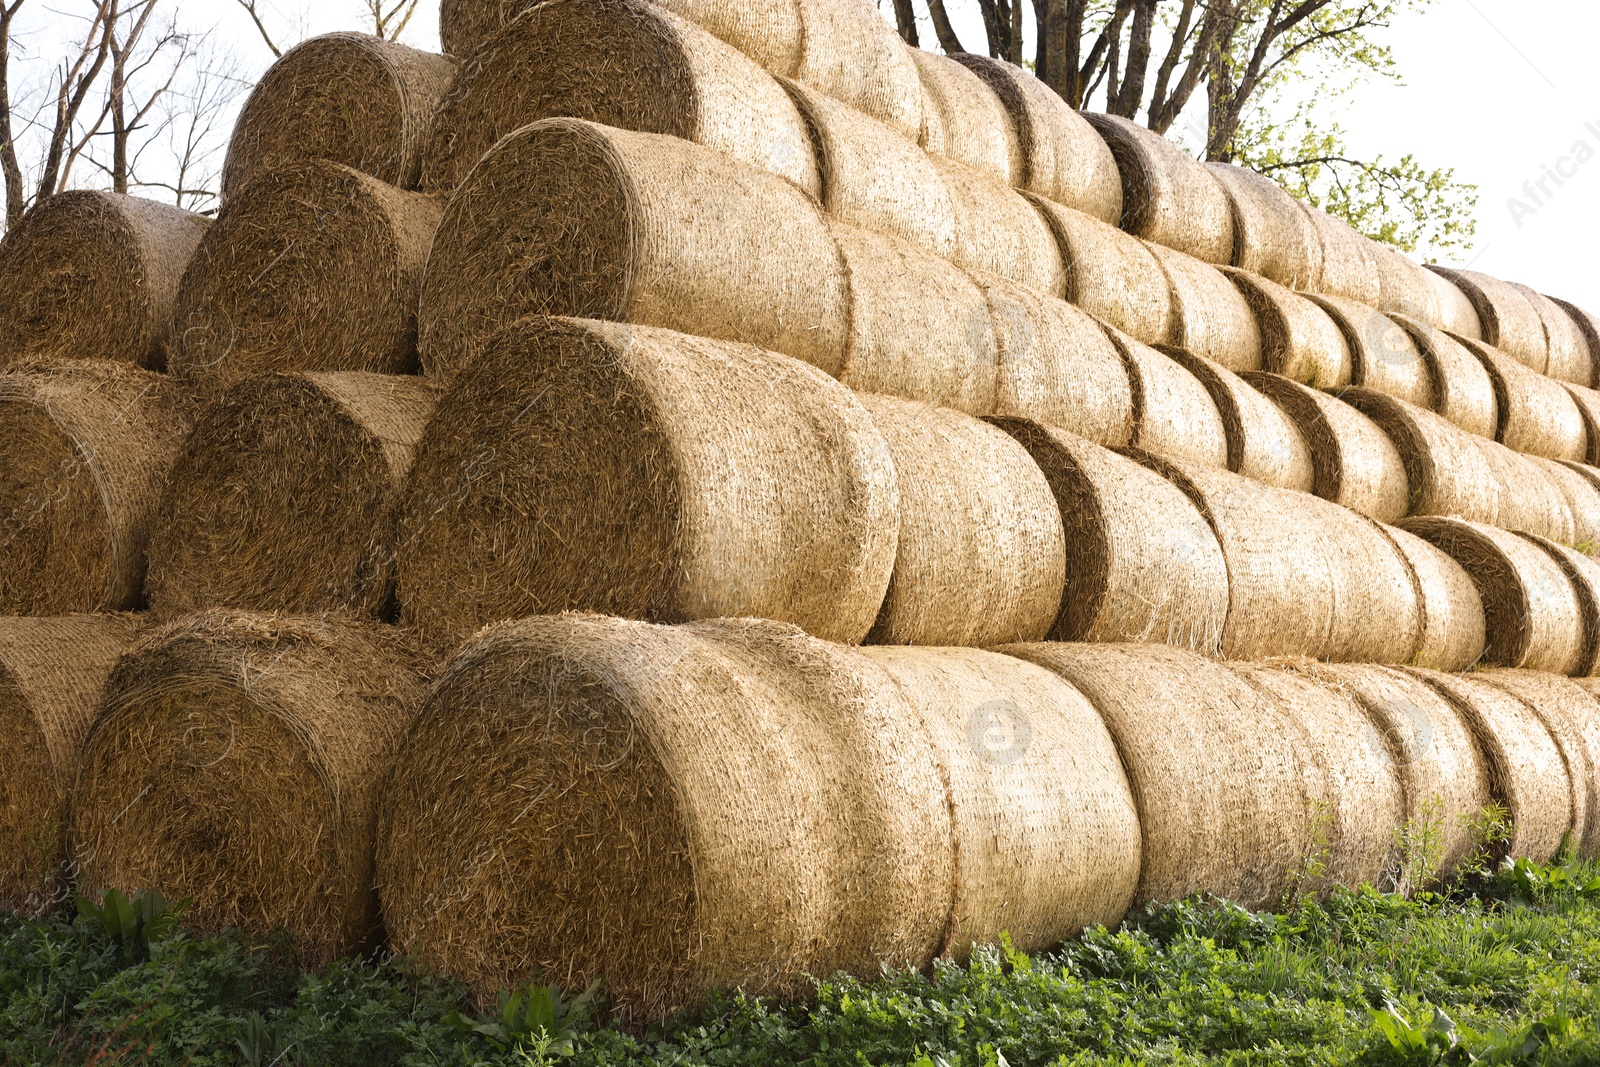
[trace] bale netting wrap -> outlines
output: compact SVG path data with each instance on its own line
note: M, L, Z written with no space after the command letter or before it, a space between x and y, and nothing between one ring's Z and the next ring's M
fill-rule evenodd
M804 33L798 64L792 72L792 78L852 107L916 140L922 128L922 91L917 69L908 48L870 0L799 0ZM696 9L727 7L725 0L668 0L667 6L699 21ZM772 5L765 2L736 6L750 6L763 18ZM790 74L751 51L752 56L775 73ZM709 19L703 23L715 33L721 34ZM730 36L730 43L744 47Z
M343 32L315 37L287 51L257 83L235 123L222 176L222 198L225 203L260 173L307 160L323 159L349 166L397 187L414 190L420 182L424 141L458 67L453 59L364 34Z
M1568 545L1575 541L1574 518L1563 491L1531 459L1491 441L1476 441L1478 448L1492 472L1498 491L1498 504L1495 525L1507 530L1534 533Z
M439 644L454 644L488 621L578 608L661 621L744 615L785 620L830 640L857 641L873 626L893 569L900 509L895 463L869 415L848 389L806 364L759 349L654 329L587 320L530 319L503 332L444 393L420 443L401 506L396 555L402 618Z
M960 162L1007 185L1017 185L1025 171L1019 134L998 94L984 81L956 59L914 47L909 51L917 67L922 89L923 128L919 144L931 154Z
M1574 676L1593 676L1600 673L1600 564L1590 556L1568 546L1535 534L1522 534L1526 539L1542 548L1560 567L1572 583L1583 622L1584 650L1575 668L1568 673Z
M940 404L976 415L991 413L996 403L1001 357L985 291L969 274L917 244L835 222L829 222L846 270L850 296L850 330L845 358L836 374L850 388Z
M1392 319L1408 334L1425 362L1432 384L1432 410L1466 432L1493 440L1498 423L1498 405L1492 380L1482 363L1471 351L1449 334L1403 315L1393 315Z
M877 644L986 646L1016 640L1039 640L1048 634L1060 610L1066 571L1063 522L1047 479L1025 449L1001 430L953 410L874 394L859 396L889 449L898 483L899 532L892 577L868 641Z
M1305 492L1314 490L1314 469L1310 451L1299 429L1278 406L1230 370L1200 356L1171 348L1162 350L1188 370L1206 387L1217 407L1224 426L1228 452L1228 469L1268 485Z
M1564 500L1572 520L1571 533L1568 543L1591 555L1600 550L1600 486L1591 475L1586 474L1582 465L1562 463L1537 457L1522 457L1533 466L1557 489Z
M1324 684L1341 688L1355 696L1394 755L1405 797L1405 819L1398 836L1401 852L1392 875L1383 882L1402 892L1422 888L1448 877L1473 855L1477 845L1469 826L1492 801L1488 770L1473 733L1455 705L1418 678L1400 669L1368 665L1300 663L1294 667Z
M1168 139L1128 119L1110 114L1084 113L1109 148L1120 174L1122 189L1120 222L1123 230L1214 264L1232 264L1234 245L1232 206L1223 187L1206 167Z
M1588 454L1587 430L1578 403L1565 385L1529 369L1503 351L1483 343L1463 339L1463 343L1478 357L1490 378L1496 397L1498 415L1495 439L1515 451L1560 460L1582 461Z
M1319 233L1303 210L1285 189L1264 175L1227 163L1206 163L1206 167L1226 193L1232 209L1234 236L1232 265L1288 288L1315 291L1321 271L1322 247Z
M944 180L954 208L956 222L955 243L951 259L964 268L999 274L1043 293L1062 297L1065 280L1064 256L1050 224L1030 199L955 161L929 157Z
M1031 419L1062 428L1088 440L1110 447L1126 446L1134 431L1134 389L1120 351L1097 321L1075 306L996 275L973 271L973 279L982 287L1000 355L993 414ZM983 345L982 320L968 322L973 346Z
M437 403L438 385L417 377L344 372L269 375L242 381L201 414L173 464L152 523L146 589L152 613L169 617L214 607L307 614L342 612L383 617L393 611L395 511L422 432Z
M1415 341L1403 327L1373 308L1337 296L1319 296L1313 298L1328 314L1343 333L1352 356L1351 384L1377 391L1429 410L1436 409L1437 397L1433 376Z
M476 635L441 673L412 723L385 799L376 867L385 924L394 945L413 959L466 980L484 1000L535 975L572 988L604 976L614 1012L638 1024L693 1005L714 989L737 985L757 994L800 993L813 974L927 963L939 949L949 921L954 857L948 797L926 729L893 680L858 654L778 625L747 620L707 627L663 627L570 613L501 623ZM507 817L506 796L523 796L527 818Z
M1579 666L1584 654L1584 623L1575 588L1558 563L1532 542L1495 527L1454 518L1426 517L1403 520L1402 528L1432 543L1455 559L1466 571L1479 591L1485 615L1487 641L1483 658L1488 665L1526 668L1567 675Z
M193 416L192 402L166 378L124 363L71 362L25 365L0 376L0 490L0 615L55 615L76 612L133 610L141 606L149 530L166 474L181 448Z
M1555 306L1565 312L1578 329L1590 357L1590 364L1593 375L1590 381L1574 383L1592 388L1600 385L1600 320L1592 313L1568 301L1554 297L1548 297Z
M1433 280L1439 277L1389 246L1374 241L1369 244L1368 255L1379 280L1379 298L1373 305L1379 312L1389 315L1401 314L1436 327L1444 325L1445 319Z
M83 742L95 714L107 675L135 633L138 621L131 615L75 615L49 618L7 618L0 621L0 760L7 770L0 777L0 908L25 916L40 916L66 901L72 872L68 854L67 821Z
M496 330L530 314L574 315L659 326L718 339L748 342L804 360L836 375L844 358L849 330L849 289L836 243L816 202L790 182L740 163L725 154L667 136L629 132L571 119L552 119L530 125L503 139L477 165L448 203L429 257L418 320L418 351L425 373L446 378L458 371Z
M1160 264L1169 285L1174 316L1173 345L1214 361L1232 371L1262 370L1263 350L1262 336L1253 310L1239 290L1216 267L1158 244L1146 243Z
M1586 454L1581 461L1593 467L1600 460L1600 393L1593 389L1568 384L1564 386L1579 410L1585 428Z
M1140 877L1141 834L1138 812L1113 738L1090 700L1055 673L1026 660L977 649L877 648L860 652L894 678L906 700L920 711L948 786L955 855L954 902L943 950L964 963L972 946L998 943L1007 934L1017 946L1050 947L1097 924L1116 925L1131 906Z
M1482 599L1470 576L1455 559L1430 543L1402 529L1385 526L1383 530L1403 557L1413 576L1422 616L1422 637L1410 663L1414 665L1449 671L1464 670L1479 662L1486 644L1486 625Z
M1065 589L1060 611L1049 634L1051 640L1109 642L1155 642L1212 654L1219 649L1229 603L1228 572L1220 544L1204 516L1183 491L1162 476L1129 459L1056 428L1022 419L991 419L1024 446L1045 475L1062 517L1067 545Z
M1371 256L1374 244L1343 220L1335 218L1307 204L1297 202L1319 234L1322 248L1322 270L1315 286L1315 292L1340 296L1374 307L1381 298L1381 280Z
M1353 368L1352 354L1344 333L1320 305L1267 279L1236 270L1226 270L1226 274L1239 289L1257 320L1262 350L1261 369L1318 389L1337 389L1350 385Z
M1228 439L1222 416L1209 392L1194 374L1167 355L1108 327L1107 332L1122 353L1133 389L1134 407L1134 431L1129 445L1164 457L1225 470L1228 465Z
M1176 326L1171 290L1159 261L1145 243L1107 223L1086 214L1037 197L1033 203L1045 217L1058 244L1064 271L1059 295L1099 319L1148 345L1172 341Z
M1438 415L1374 390L1351 388L1341 393L1340 399L1377 425L1385 433L1402 460L1410 493L1410 514L1429 516L1457 516L1489 524L1499 522L1501 496L1498 479L1483 447L1493 443L1474 439Z
M1547 362L1542 373L1558 380L1588 387L1593 383L1595 370L1587 340L1578 321L1557 303L1530 287L1516 283L1511 283L1516 290L1522 293L1540 320L1546 340Z
M1209 893L1251 908L1274 906L1289 888L1313 841L1312 781L1317 769L1300 757L1309 744L1297 722L1276 701L1209 657L1157 645L1095 644L1036 644L1005 647L999 650L1055 671L1091 700L1115 741L1130 783L1143 834L1143 863L1134 905Z
M255 374L286 370L408 372L416 367L417 302L430 247L443 206L436 199L401 190L346 166L313 160L264 172L235 196L218 222L208 230L187 270L174 308L167 369L212 394Z
M287 929L303 959L316 968L373 944L380 929L373 860L381 791L406 723L425 686L417 658L389 628L334 619L210 612L147 634L124 655L108 679L99 712L85 742L72 818L73 845L83 885L121 889L158 888L171 899L188 898L184 921L204 930L239 928L259 937Z
M1487 766L1492 801L1507 808L1513 828L1512 840L1494 849L1509 857L1527 857L1542 863L1554 858L1574 828L1574 816L1578 813L1574 786L1558 743L1527 701L1475 674L1447 674L1410 667L1409 672L1422 679L1453 704L1473 734Z
M209 225L208 219L163 204L108 192L70 191L49 197L21 218L0 243L0 323L0 369L34 359L81 359L119 361L160 369L164 359L162 344L183 273Z
M952 57L978 75L998 97L1012 120L1020 152L1021 169L1014 175L1013 184L1048 199L1086 213L1102 221L1116 225L1124 211L1123 186L1117 159L1083 114L1070 107L1061 96L1028 71L1012 63L972 53L960 53Z
M502 138L528 124L546 118L573 117L637 131L683 138L725 153L746 164L791 180L814 196L823 192L817 162L805 121L786 91L758 64L687 19L642 0L553 0L531 6L496 32L461 69L439 109L423 158L422 187L444 196L459 186L480 158Z
M1321 684L1314 676L1290 670L1289 663L1271 665L1231 664L1241 679L1264 690L1297 723L1308 742L1305 761L1316 768L1309 784L1320 787L1313 794L1313 836L1301 882L1292 889L1305 893L1331 890L1334 886L1380 885L1395 866L1397 834L1405 820L1405 793L1395 755L1356 697L1340 687Z
M1433 291L1435 300L1440 310L1440 323L1438 328L1447 333L1476 340L1483 339L1483 328L1476 309L1464 291L1441 274L1431 269L1424 268Z
M1246 373L1241 377L1275 403L1298 428L1310 452L1313 468L1313 493L1384 523L1391 523L1409 513L1412 493L1403 456L1381 427L1351 405L1280 376L1266 373Z
M1466 296L1477 313L1482 342L1501 350L1534 371L1543 373L1548 364L1549 353L1542 320L1524 294L1512 285L1482 273L1430 265L1428 268L1457 286ZM1462 335L1463 340L1478 340Z

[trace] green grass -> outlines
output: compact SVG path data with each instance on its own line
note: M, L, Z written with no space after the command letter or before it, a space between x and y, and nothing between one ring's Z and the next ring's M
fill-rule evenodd
M1138 914L1117 931L1093 930L1080 941L1031 957L1003 950L981 954L969 966L820 982L810 1002L779 1006L732 994L697 1014L640 1035L587 1023L584 1003L562 1004L533 987L488 1020L464 1014L462 990L446 981L409 972L401 961L344 961L321 973L303 973L279 950L228 937L201 937L161 929L158 901L39 922L0 918L0 1035L7 1063L290 1064L441 1064L878 1065L981 1067L1071 1064L1373 1064L1484 1063L1581 1064L1600 1062L1600 867L1521 865L1469 888L1411 899L1364 890L1296 904L1283 915L1255 914L1214 902L1188 901Z

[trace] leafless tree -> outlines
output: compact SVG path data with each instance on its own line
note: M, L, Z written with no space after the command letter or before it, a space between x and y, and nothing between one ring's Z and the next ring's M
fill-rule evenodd
M390 40L398 40L417 11L420 0L395 0L387 4L382 0L363 0L372 25L374 35Z

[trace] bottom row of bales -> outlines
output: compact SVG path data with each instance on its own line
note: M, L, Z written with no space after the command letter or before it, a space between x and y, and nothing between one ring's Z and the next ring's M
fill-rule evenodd
M137 634L131 616L0 619L0 886L6 906L44 912L77 890L154 888L190 902L185 918L199 927L291 932L309 962L387 943L422 966L463 977L485 997L535 976L575 988L603 976L622 1018L654 1019L728 985L778 995L802 991L811 976L962 957L1006 933L1021 950L1041 949L1145 903L1206 892L1258 909L1338 884L1408 889L1448 875L1480 848L1484 811L1503 805L1512 831L1499 851L1548 861L1568 842L1587 855L1600 847L1600 703L1596 683L1507 668L1463 674L1319 662L1226 663L1163 645L1040 643L984 649L841 646L778 623L737 619L662 626L574 613L491 625L462 647L434 678L402 630L350 621L212 612Z

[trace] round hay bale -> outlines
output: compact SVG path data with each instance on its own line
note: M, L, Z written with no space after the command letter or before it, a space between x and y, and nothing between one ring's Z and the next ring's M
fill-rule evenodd
M437 402L438 386L416 377L348 372L270 375L242 381L201 414L173 464L152 523L146 584L151 611L165 617L216 607L313 615L329 611L384 617L393 613L395 510L418 443Z
M1025 449L1001 430L952 410L874 394L859 396L891 453L899 490L899 536L892 577L868 643L985 646L1016 640L1040 640L1049 632L1061 607L1066 569L1063 524L1047 479Z
M12 227L0 243L0 323L0 369L29 360L89 359L127 362L158 369L165 363L162 345L182 275L210 223L207 219L163 204L108 192L70 191L46 198Z
M973 53L959 53L952 57L979 76L999 98L1015 128L1022 166L1012 181L1016 186L1114 225L1124 213L1123 186L1115 156L1082 113L1074 110L1059 95L1030 72L1014 64Z
M1134 905L1175 900L1197 893L1210 893L1252 909L1279 905L1313 843L1315 821L1307 787L1316 771L1301 755L1310 746L1300 726L1278 702L1219 663L1200 655L1157 645L1035 644L1011 646L999 650L1055 671L1090 699L1108 727L1127 773L1143 834L1143 863Z
M1528 458L1493 442L1480 440L1475 442L1491 470L1498 489L1498 505L1495 525L1507 530L1535 533L1568 545L1574 541L1574 518L1561 488Z
M1262 346L1262 369L1318 389L1338 389L1350 385L1353 365L1350 347L1338 325L1320 305L1267 279L1236 270L1223 271L1240 291L1256 318Z
M1455 285L1464 293L1477 313L1481 329L1481 340L1535 371L1543 374L1548 364L1549 352L1543 324L1537 311L1522 292L1512 285L1482 273L1430 265L1430 269ZM1463 335L1461 340L1477 340Z
M224 204L261 173L308 160L321 159L346 165L399 188L416 189L420 181L424 141L458 67L453 59L364 34L343 32L315 37L292 48L273 64L252 91L234 126L221 179Z
M1381 298L1381 280L1377 269L1372 261L1373 243L1343 220L1335 218L1309 205L1297 201L1319 234L1322 250L1322 271L1316 283L1316 292L1344 297L1374 307Z
M1148 245L1108 224L1076 210L1036 197L1033 202L1048 221L1059 248L1065 274L1059 295L1100 320L1147 344L1167 343L1173 338L1176 326L1171 290L1160 264Z
M1411 661L1413 665L1448 671L1466 670L1480 660L1486 644L1486 625L1482 599L1470 576L1456 560L1433 545L1402 529L1386 526L1382 529L1404 558L1413 576L1422 615L1422 639Z
M1424 267L1437 304L1440 310L1440 330L1451 334L1476 340L1483 340L1483 329L1476 308L1463 290L1441 274L1429 267Z
M1439 400L1430 369L1412 336L1396 322L1372 308L1337 296L1317 296L1312 298L1322 307L1343 333L1352 357L1351 384L1372 389L1425 409L1434 410Z
M1535 534L1521 535L1541 548L1556 562L1571 582L1577 599L1583 626L1584 650L1575 667L1569 673L1575 676L1593 676L1600 672L1600 564L1591 557L1567 546Z
M1561 460L1581 461L1589 454L1585 424L1576 400L1566 386L1529 369L1506 353L1484 343L1461 339L1464 345L1477 356L1490 377L1496 396L1498 416L1495 439L1515 451Z
M1600 387L1600 320L1590 312L1568 301L1553 297L1548 297L1552 302L1569 317L1576 326L1583 339L1590 358L1590 365L1593 373L1590 381L1574 383L1591 388Z
M852 642L866 635L879 611L894 565L900 494L889 449L850 390L807 365L755 348L653 329L586 320L530 319L501 333L445 392L422 437L402 504L396 555L402 618L439 644L455 643L488 621L578 608L663 621L747 615L794 623L821 637Z
M67 823L82 745L94 717L107 676L136 631L137 619L128 615L77 615L51 618L7 618L0 621L0 759L7 770L0 777L0 908L28 918L43 915L66 901L72 873L68 854Z
M373 861L381 791L411 710L425 690L418 660L387 628L347 621L219 612L202 614L148 634L124 655L107 680L101 705L84 745L72 818L72 840L83 886L158 889L170 899L188 898L183 921L203 930L239 928L259 937L287 929L308 966L321 967L340 956L372 946L380 929Z
M1591 555L1600 550L1600 485L1595 479L1600 473L1592 476L1586 473L1583 464L1561 463L1537 457L1522 457L1534 466L1557 488L1564 499L1572 519L1572 535L1568 543Z
M1554 301L1528 286L1517 283L1510 283L1517 291L1521 292L1533 308L1541 323L1546 340L1547 360L1543 373L1558 380L1588 387L1593 383L1595 371L1586 338L1579 324L1572 315Z
M849 290L840 254L818 205L790 182L739 163L722 153L667 136L620 131L575 119L538 122L506 137L482 159L450 200L429 256L418 321L418 353L426 373L446 378L461 369L496 330L529 314L567 314L634 322L725 340L745 341L804 360L836 375L843 364L849 333Z
M1501 849L1508 857L1527 857L1543 863L1553 859L1572 830L1577 809L1575 791L1560 746L1528 702L1476 674L1449 674L1413 668L1408 671L1426 682L1454 705L1475 737L1487 766L1492 799L1508 808L1513 826L1513 840Z
M1564 387L1578 408L1585 429L1586 455L1581 462L1594 467L1600 460L1600 391L1566 383Z
M908 49L916 65L923 92L923 128L919 144L930 154L957 161L1008 185L1019 185L1025 168L1018 132L999 96L989 85L958 60L918 48Z
M953 261L964 268L995 273L1039 291L1056 296L1064 296L1065 270L1062 253L1052 228L1034 204L1020 194L959 163L930 156L931 162L943 177L954 207L956 227Z
M1374 390L1352 388L1341 393L1340 399L1377 425L1392 443L1402 461L1410 491L1410 515L1457 516L1493 525L1499 520L1501 499L1499 482L1482 446L1493 442L1475 440L1438 415Z
M727 39L776 74L785 74L864 113L915 140L922 129L922 87L910 50L870 0L799 0L804 33L798 64L792 73L777 67L787 56L766 57L750 50L731 36ZM700 21L699 9L728 7L726 0L668 0L667 6ZM764 18L772 5L765 1L736 5L754 10L739 13L740 28L753 17ZM720 17L702 23L716 34Z
M1174 315L1173 345L1209 359L1232 371L1262 370L1263 342L1254 312L1239 290L1215 267L1182 253L1146 242L1159 262L1169 285Z
M194 413L192 403L170 380L124 363L73 361L53 364L27 364L0 376L0 516L0 615L43 615L136 609L142 605L147 540L164 479L182 447Z
M995 409L1001 356L985 292L966 272L917 244L838 223L829 223L847 270L851 306L849 348L837 377L854 389L939 404L976 415L988 414Z
M1221 416L1227 443L1229 470L1268 485L1310 493L1314 486L1314 470L1310 451L1297 426L1270 400L1230 370L1204 358L1178 349L1162 348L1165 353L1189 371L1206 387Z
M785 90L754 61L685 18L643 0L552 0L531 6L493 34L462 68L438 111L425 152L421 180L425 191L445 195L458 187L481 158L504 137L530 123L547 118L572 117L646 133L671 135L719 150L748 165L791 180L816 197L823 193L818 164L805 120Z
M1232 208L1227 193L1208 168L1166 138L1126 118L1109 114L1083 113L1085 117L1104 140L1120 174L1122 189L1120 225L1126 231L1213 264L1232 264L1234 241Z
M972 945L997 944L1007 934L1019 949L1034 951L1051 947L1097 924L1115 926L1128 911L1139 883L1141 852L1140 820L1116 745L1093 704L1057 674L1024 660L977 649L865 648L859 652L894 678L906 700L918 709L932 739L948 789L955 857L954 907L943 951L965 963Z
M1381 427L1349 404L1280 376L1253 372L1240 376L1274 402L1298 428L1310 452L1313 469L1313 492L1319 497L1340 504L1380 522L1392 523L1410 512L1411 492L1404 458Z
M1214 162L1204 164L1228 197L1231 206L1235 241L1231 265L1288 288L1315 291L1321 271L1321 241L1317 229L1292 196L1271 178L1231 164Z
M1402 670L1376 666L1296 662L1295 668L1324 684L1343 688L1360 703L1395 757L1405 798L1403 837L1414 843L1415 855L1397 857L1395 888L1416 889L1447 877L1471 857L1477 845L1468 826L1492 801L1487 765L1473 734L1456 706L1423 681Z
M880 965L925 965L938 950L950 918L955 859L947 790L925 725L891 678L859 654L775 624L746 620L703 627L659 627L597 616L561 615L502 622L473 637L440 675L411 725L384 802L376 867L385 923L393 945L413 959L466 980L485 1000L536 975L580 988L603 975L614 1016L639 1024L692 1005L716 988L739 985L756 994L802 992L813 974L876 974Z
M1482 363L1474 354L1449 334L1402 315L1393 315L1392 319L1409 335L1426 364L1432 385L1432 410L1466 432L1493 440L1498 422L1498 406L1492 381Z
M1455 518L1423 517L1404 520L1401 527L1442 549L1466 570L1480 594L1485 614L1487 642L1483 660L1492 666L1525 667L1561 674L1572 673L1584 656L1583 618L1574 585L1557 563L1535 545L1516 535L1488 525Z
M440 0L439 31L442 48L449 55L463 59L469 59L486 40L523 10L532 5L535 0Z
M1385 315L1403 315L1435 327L1444 326L1445 318L1433 281L1437 276L1406 256L1383 244L1371 242L1368 249L1369 258L1379 278L1379 297L1373 307Z
M1128 446L1169 458L1226 470L1228 463L1228 439L1222 416L1210 394L1196 376L1172 358L1107 326L1106 330L1125 360L1133 393L1134 407L1134 431Z
M1014 437L1027 450L1046 477L1062 517L1067 545L1065 589L1059 613L1049 634L1051 640L1109 642L1158 642L1214 655L1219 648L1229 603L1227 566L1213 530L1187 495L1164 477L1131 460L1051 426L1013 417L989 420Z
M1381 885L1395 866L1396 838L1406 818L1405 794L1396 757L1356 697L1341 687L1322 684L1313 676L1293 671L1286 665L1230 664L1241 678L1265 691L1299 726L1308 743L1306 754L1317 769L1308 779L1313 807L1313 842L1296 891L1313 892L1338 886Z
M417 301L430 246L443 207L437 200L390 186L349 167L314 160L265 172L233 197L219 221L209 229L185 273L173 312L167 369L212 393L244 378L279 370L353 370L404 373L416 368Z
M1134 430L1133 387L1120 351L1097 321L1077 307L996 275L973 271L973 279L984 289L990 323L999 345L999 367L994 414L1033 419L1109 447L1126 446ZM984 323L980 320L969 320L969 335L975 344L982 342Z

